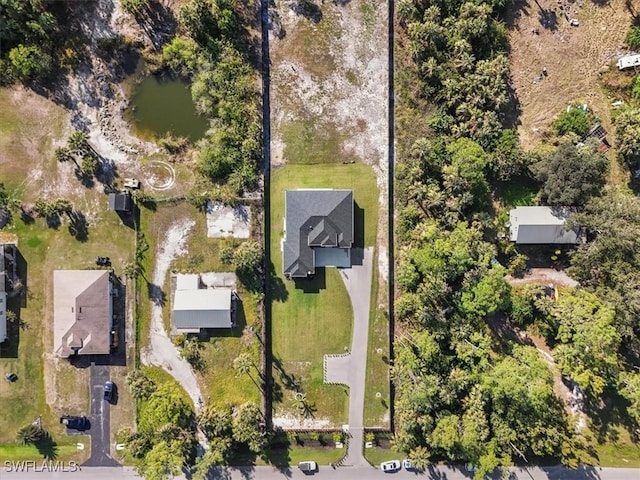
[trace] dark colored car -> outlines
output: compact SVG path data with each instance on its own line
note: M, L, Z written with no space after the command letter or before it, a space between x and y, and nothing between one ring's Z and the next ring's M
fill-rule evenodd
M104 387L104 400L110 403L112 402L114 394L115 386L113 382L111 381L106 381Z
M82 431L89 430L90 426L89 420L84 416L73 416L65 415L60 418L60 423L64 425L69 429L72 429Z
M96 256L95 263L98 265L102 266L106 266L110 265L110 257L98 256L97 258Z
M5 375L5 379L10 382L14 382L17 381L18 377L16 373L10 373Z

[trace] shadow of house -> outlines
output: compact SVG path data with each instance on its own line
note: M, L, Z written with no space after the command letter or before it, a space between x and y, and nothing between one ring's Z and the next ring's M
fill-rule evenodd
M19 341L19 333L21 324L20 317L20 309L22 305L22 297L26 298L25 291L25 285L18 273L20 260L24 261L15 244L0 244L0 345L0 357L17 357ZM24 270L26 275L26 261Z

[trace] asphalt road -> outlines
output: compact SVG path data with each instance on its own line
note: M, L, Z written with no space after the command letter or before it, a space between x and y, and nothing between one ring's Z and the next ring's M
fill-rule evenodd
M91 439L91 456L83 466L119 466L120 464L114 460L110 453L110 404L103 399L103 392L104 384L110 377L108 364L99 365L92 362L90 367L91 387L91 428L89 432ZM0 472L0 479L4 478Z
M353 467L341 467L334 470L327 466L320 466L320 470L313 475L305 475L296 468L281 471L272 467L250 467L238 469L223 469L219 474L210 476L211 480L269 480L302 479L349 480L388 479L471 480L471 474L459 468L443 467L434 468L422 474L417 474L405 471L387 474L369 466ZM82 466L75 470L67 464L67 471L60 471L63 462L59 463L57 472L41 468L39 463L34 467L16 472L16 466L0 465L0 479L39 480L120 480L139 479L132 467L90 467ZM512 469L510 480L640 480L640 469L621 469L585 467L575 471L560 467L550 467L548 468ZM186 479L182 476L177 478Z

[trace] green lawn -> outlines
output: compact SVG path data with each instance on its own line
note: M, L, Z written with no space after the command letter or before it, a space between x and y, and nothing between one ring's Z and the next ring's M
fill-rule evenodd
M605 467L617 467L640 468L640 445L625 442L617 443L618 442L601 445L597 445L596 449L599 465Z
M286 144L284 155L288 162L295 164L309 164L338 163L354 161L356 156L344 154L342 145L351 136L353 132L338 129L336 124L320 116L306 114L304 119L292 121L283 124L281 128L283 139Z
M382 310L374 310L371 315L369 329L369 348L367 362L367 371L364 412L364 426L369 427L389 428L389 406L390 402L389 365L389 324L386 312Z
M299 382L309 404L315 407L314 417L329 419L333 425L339 425L347 421L348 390L343 386L323 385L323 355L331 353L343 353L350 349L353 316L350 301L344 284L337 270L328 267L323 274L320 270L315 278L299 284L305 286L306 292L294 283L283 278L282 273L280 242L283 236L284 194L285 189L304 188L350 188L354 190L355 201L363 214L361 232L356 231L357 242L369 246L374 245L377 221L378 198L374 175L370 167L362 164L324 164L315 166L299 165L288 165L277 170L272 174L271 189L271 257L276 277L271 279L272 302L271 306L274 365L274 377L281 387L273 394L277 414L296 413L291 404L293 391L287 388L287 379Z
M379 464L385 461L394 460L401 460L404 456L393 449L389 449L378 447L371 448L364 449L365 458L374 466L379 466Z
M43 454L39 451L37 447L32 445L24 446L16 444L0 444L0 463L7 460L16 461L22 461L29 460L40 461L44 459ZM50 450L56 454L51 460L55 461L66 460L77 458L81 455L78 450L76 444L77 442L85 444L85 449L88 451L90 444L90 440L88 436L77 436L72 439L72 443L57 444Z
M525 206L534 205L534 198L538 191L538 188L534 180L525 176L521 176L512 179L502 188L501 195L505 206L511 208L519 206Z

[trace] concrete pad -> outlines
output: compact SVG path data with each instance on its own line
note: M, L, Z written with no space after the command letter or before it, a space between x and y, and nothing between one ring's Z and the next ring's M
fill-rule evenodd
M206 207L207 235L210 238L227 238L231 237L236 238L246 239L250 237L250 218L251 220L250 208L246 205L241 205L234 207L229 206L219 202L208 202Z

